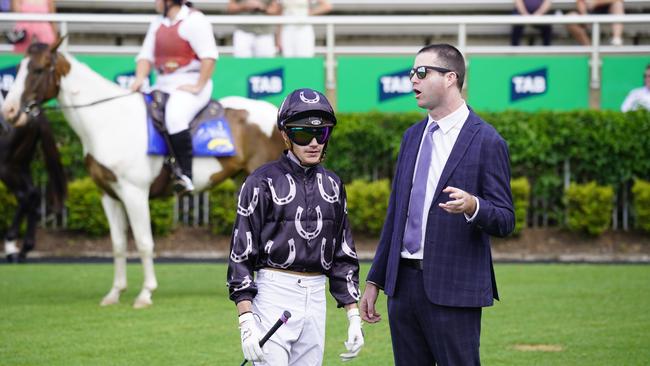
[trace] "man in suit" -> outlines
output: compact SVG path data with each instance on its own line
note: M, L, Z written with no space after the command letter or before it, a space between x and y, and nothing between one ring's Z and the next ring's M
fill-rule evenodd
M360 304L362 319L373 324L382 318L374 309L379 289L383 289L388 298L388 314L396 365L480 365L479 347L482 306L491 306L498 297L491 256L489 235L506 236L513 230L515 222L510 186L509 155L507 145L494 128L482 120L467 106L461 95L465 72L464 58L456 48L447 44L437 44L423 47L417 54L410 76L418 106L428 111L428 117L409 128L403 136L387 214L375 257L367 278L366 289Z

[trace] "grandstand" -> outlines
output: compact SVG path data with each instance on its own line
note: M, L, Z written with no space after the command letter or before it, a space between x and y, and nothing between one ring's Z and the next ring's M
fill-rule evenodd
M334 10L332 15L350 16L389 15L421 16L428 15L510 15L514 4L511 0L440 0L436 1L414 0L396 2L385 0L352 1L344 0L332 0ZM343 47L342 51L346 52L346 47L383 46L404 46L413 47L440 41L456 43L458 39L458 28L455 24L433 25L406 25L386 27L382 24L367 24L360 26L349 24L336 25L335 34L336 45ZM71 23L67 25L71 44L134 46L140 45L147 27L145 23L126 23L118 27L110 23ZM153 14L153 6L151 1L137 0L56 0L58 13L79 14ZM482 24L468 25L466 29L466 44L481 46L503 46L509 44L510 23ZM625 44L650 44L650 29L646 23L626 24L625 31ZM209 15L224 15L228 0L195 0L194 5ZM234 24L218 23L213 26L219 45L229 47ZM626 0L625 4L628 14L650 13L650 0ZM554 38L553 45L571 45L576 44L568 37L564 26L556 24L553 28ZM553 10L556 14L560 14L574 8L574 0L553 0ZM326 26L316 26L318 45L325 46L327 34ZM12 24L0 18L0 32L9 29ZM325 52L324 46L316 50L321 53ZM224 52L229 53L230 49L225 47ZM604 27L603 31L608 32L608 27Z

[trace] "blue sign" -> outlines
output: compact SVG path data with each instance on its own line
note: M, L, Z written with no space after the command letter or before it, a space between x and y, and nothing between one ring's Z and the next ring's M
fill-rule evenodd
M393 73L379 76L378 80L379 102L383 102L389 100L399 97L411 95L412 91L412 84L409 75L411 69L409 68Z
M125 89L129 89L135 80L135 71L124 72L114 76L113 81L121 87ZM145 80L144 78L143 84L140 89L141 91L146 92L150 91L151 85L151 73Z
M252 75L248 77L248 84L247 97L254 99L259 99L282 94L284 89L284 68L279 68L260 74Z
M18 65L6 67L0 69L0 91L4 98L9 91L14 82L17 73Z
M545 67L540 69L517 75L512 76L511 81L511 91L510 96L511 102L526 98L545 94L548 89L547 67Z

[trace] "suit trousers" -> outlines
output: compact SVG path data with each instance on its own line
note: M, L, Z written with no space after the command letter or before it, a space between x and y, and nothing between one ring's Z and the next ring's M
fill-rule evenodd
M388 297L388 313L393 347L395 366L433 366L480 365L479 346L482 308L476 308L440 306L432 303L427 299L423 283L423 275L422 270L400 265L396 289L394 296Z

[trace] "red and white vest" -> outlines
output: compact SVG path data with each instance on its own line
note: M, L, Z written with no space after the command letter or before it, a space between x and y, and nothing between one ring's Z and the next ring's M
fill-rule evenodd
M182 20L171 26L161 24L156 32L155 45L154 52L155 66L159 73L164 74L172 73L179 68L187 65L193 60L198 60L198 57L187 40L180 37L178 30L183 21Z

